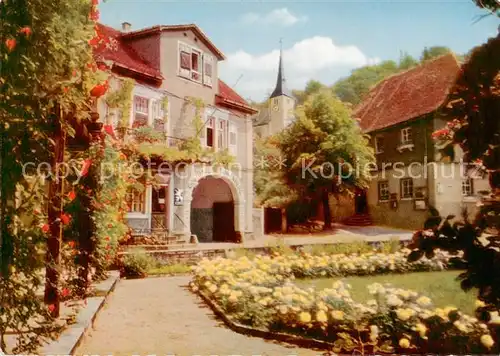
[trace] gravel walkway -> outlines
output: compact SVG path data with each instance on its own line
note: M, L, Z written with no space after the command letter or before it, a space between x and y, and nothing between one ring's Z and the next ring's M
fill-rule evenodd
M323 355L324 352L305 349L292 345L286 345L236 333L225 327L203 303L200 298L189 292L186 288L190 277L167 277L136 280L121 280L103 308L99 313L93 329L87 335L74 355L166 355L187 356L202 355L281 356L302 355L306 356Z

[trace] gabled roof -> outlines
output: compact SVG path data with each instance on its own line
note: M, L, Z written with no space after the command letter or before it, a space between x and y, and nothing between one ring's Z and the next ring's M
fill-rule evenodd
M180 25L158 25L134 31L130 31L122 34L123 39L130 39L144 36L148 35L152 33L166 31L184 31L189 30L193 31L208 48L214 53L215 53L218 59L222 60L226 59L225 55L218 49L208 37L197 25L193 24L184 24Z
M218 78L218 93L215 101L216 105L228 106L239 110L245 113L254 114L258 112L248 104L238 93L228 86L225 82Z
M419 66L387 78L375 86L370 92L367 98L354 110L354 116L359 119L360 126L364 132L370 132L382 129L414 119L437 110L444 102L460 71L460 66L455 56L451 53L423 63Z
M124 42L122 37L123 33L108 26L101 24L97 24L98 32L99 35L102 39L102 43L94 47L94 54L98 59L101 58L105 60L112 61L114 65L157 79L162 79L161 72L144 59L131 47Z

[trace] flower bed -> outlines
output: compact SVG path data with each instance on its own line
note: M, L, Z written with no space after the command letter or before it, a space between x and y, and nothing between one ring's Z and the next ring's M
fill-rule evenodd
M308 254L259 256L251 260L247 258L203 260L194 270L194 277L191 286L192 290L201 292L224 311L229 318L235 322L271 332L283 332L313 339L325 340L334 343L334 352L350 352L357 350L365 353L382 352L412 353L417 352L446 353L489 353L498 351L489 328L495 325L486 325L452 307L435 308L429 298L412 291L395 288L387 285L373 284L368 287L375 298L365 304L358 303L351 298L348 285L337 280L331 288L319 291L312 288L302 289L293 283L294 278L362 275L384 273L403 273L417 271L433 271L447 268L450 255L439 251L433 259L421 259L418 263L407 262L408 249L392 254L334 255L313 256Z

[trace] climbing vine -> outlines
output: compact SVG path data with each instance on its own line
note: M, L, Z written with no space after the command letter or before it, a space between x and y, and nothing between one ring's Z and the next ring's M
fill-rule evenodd
M132 103L132 94L135 83L134 79L126 78L121 80L118 84L119 88L110 92L105 99L107 104L110 109L117 109L117 113L120 119L119 124L119 128L127 128L129 125L129 114L131 109Z

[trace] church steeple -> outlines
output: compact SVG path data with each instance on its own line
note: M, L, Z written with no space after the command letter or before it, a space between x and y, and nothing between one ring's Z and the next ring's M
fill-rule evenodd
M283 58L282 41L280 38L280 50L279 67L276 87L275 88L270 97L271 98L282 96L286 96L291 97L286 86L286 80L284 75L283 64Z

